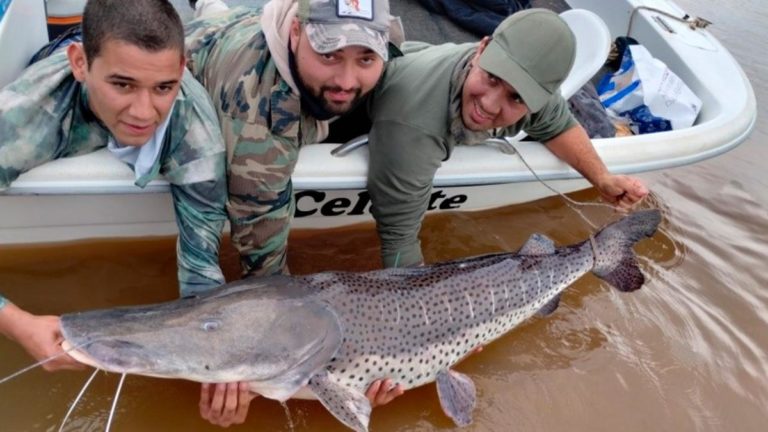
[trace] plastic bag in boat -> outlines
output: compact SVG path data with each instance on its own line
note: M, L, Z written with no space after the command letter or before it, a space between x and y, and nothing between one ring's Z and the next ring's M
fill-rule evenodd
M10 0L0 0L0 21L2 21L6 11L7 11L10 4Z
M653 57L647 49L641 45L627 45L624 51L620 67L617 71L605 75L597 87L598 93L603 104L612 114L628 119L633 132L637 134L649 133L689 127L693 124L701 108L702 102L677 75L672 72L663 62Z

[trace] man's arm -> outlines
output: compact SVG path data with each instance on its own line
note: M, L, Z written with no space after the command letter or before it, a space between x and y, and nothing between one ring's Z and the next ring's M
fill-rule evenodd
M84 366L67 355L63 355L63 351L60 344L62 337L60 331L59 318L55 316L36 316L25 311L0 296L0 334L17 343L31 356L38 361L45 360L55 356L59 356L41 365L45 370L51 371L68 369L72 370L85 368Z
M548 149L559 158L567 163L587 179L596 188L605 200L623 210L629 210L643 199L648 193L648 189L640 179L628 176L611 174L595 150L585 130L579 125L575 125L546 142Z
M222 178L193 184L171 185L171 190L179 233L177 245L178 278L181 297L203 292L221 285L225 282L219 263L219 252L222 232L226 218L226 191L225 180L222 173Z
M189 72L185 72L182 81L182 96L177 101L166 138L167 152L163 154L161 171L170 183L179 235L177 245L178 277L181 295L186 296L217 287L225 282L219 263L219 251L223 227L227 218L226 151L216 112L205 89L195 80Z
M65 56L61 53L42 60L26 69L16 80L0 90L0 190L6 188L23 173L42 164L78 150L69 148L68 135L77 124L62 128L63 120L72 121L71 115L79 90L79 86L74 79ZM102 146L106 144L106 137L100 136Z
M229 201L228 208L232 231L231 235L233 243L239 252L244 275L255 276L278 274L287 272L287 243L291 220L295 207L291 177L298 157L299 149L298 139L291 136L279 136L261 131L264 138L257 140L248 140L242 137L237 141L230 165L229 178ZM248 125L255 129L265 129L259 125Z
M369 135L370 159L368 179L368 188L372 202L372 212L375 218L381 242L383 263L385 267L401 267L421 264L423 260L418 236L423 218L429 203L434 175L447 153L445 149L438 139L408 125L387 121L379 121L374 124Z

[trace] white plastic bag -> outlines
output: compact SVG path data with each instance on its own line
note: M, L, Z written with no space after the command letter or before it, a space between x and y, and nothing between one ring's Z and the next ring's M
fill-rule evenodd
M690 127L694 122L701 108L702 102L685 84L680 78L676 75L661 61L652 57L649 51L641 45L628 45L625 50L619 70L615 73L606 75L599 84L597 90L603 105L615 115L628 118L634 133L648 133Z

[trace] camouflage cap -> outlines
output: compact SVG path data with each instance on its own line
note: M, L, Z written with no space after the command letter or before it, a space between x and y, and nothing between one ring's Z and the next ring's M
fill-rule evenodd
M486 71L501 78L516 90L531 112L537 112L543 108L568 75L575 60L576 43L574 35L566 23L554 12L544 9L530 9L513 14L500 23L493 34L492 39L479 58L479 66Z
M310 44L315 51L321 53L328 53L349 46L359 45L369 48L385 60L389 57L387 47L389 36L390 17L389 10L389 0L299 0L298 16L301 22L305 24L305 28Z

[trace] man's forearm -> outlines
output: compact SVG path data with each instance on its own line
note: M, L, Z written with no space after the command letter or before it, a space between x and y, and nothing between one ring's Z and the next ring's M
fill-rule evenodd
M605 164L597 153L586 132L580 125L576 125L550 140L546 144L547 148L560 159L567 163L584 177L592 184L598 186L603 179L610 174Z
M19 325L19 320L24 317L27 313L12 303L9 302L1 296L0 301L4 304L0 308L0 334L12 340L17 341L17 332Z
M230 217L232 243L239 252L244 275L251 276L264 276L285 273L287 272L287 244L291 218L294 209L293 200L266 213L259 215L254 214L252 218L247 218L239 220Z
M225 200L226 190L222 179L218 180L184 185L172 185L171 188L179 233L177 250L178 276L181 296L193 295L217 287L225 282L219 263L219 251L222 233L226 218Z

